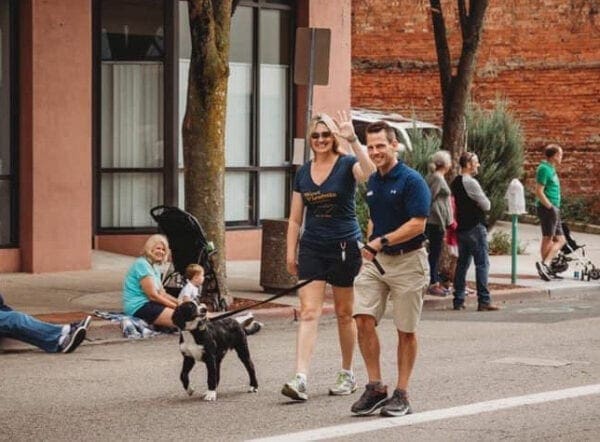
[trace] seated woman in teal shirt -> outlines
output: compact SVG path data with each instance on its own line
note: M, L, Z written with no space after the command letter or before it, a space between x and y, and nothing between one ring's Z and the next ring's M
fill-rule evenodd
M151 236L145 243L142 256L137 258L126 274L123 286L123 305L125 314L143 319L148 323L160 326L173 327L172 314L177 305L177 300L166 292L162 286L160 273L155 266L165 262L169 253L169 247L167 237L157 234Z

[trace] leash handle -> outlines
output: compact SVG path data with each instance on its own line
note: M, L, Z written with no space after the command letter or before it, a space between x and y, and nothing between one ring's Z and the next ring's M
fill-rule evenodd
M378 251L371 247L367 244L363 244L359 241L359 246L361 246L366 250L370 252L373 256L372 262L380 273L381 275L385 275L385 271L375 256L377 255Z

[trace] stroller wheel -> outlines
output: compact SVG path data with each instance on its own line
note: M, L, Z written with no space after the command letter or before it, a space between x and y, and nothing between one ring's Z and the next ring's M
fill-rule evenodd
M551 263L550 266L551 270L555 273L561 273L565 272L568 268L568 264L565 259L559 258L554 258Z
M589 278L596 280L600 279L600 269L596 268L592 268L589 272Z

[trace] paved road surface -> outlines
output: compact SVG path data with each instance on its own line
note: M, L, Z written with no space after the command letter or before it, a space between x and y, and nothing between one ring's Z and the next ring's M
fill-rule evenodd
M1 441L57 440L241 440L274 436L283 440L304 440L310 435L325 436L339 434L338 440L363 440L376 437L379 441L552 440L579 441L596 440L600 430L600 300L597 296L509 305L503 312L426 311L420 330L420 353L412 383L413 425L404 425L401 419L357 418L351 416L348 409L359 393L346 397L330 397L326 393L338 366L336 326L332 317L324 318L309 380L310 400L306 403L291 403L278 393L281 386L293 373L295 324L289 320L271 319L262 332L250 338L251 350L259 373L260 391L256 394L245 393L246 375L234 354L228 355L223 364L222 383L217 403L202 402L199 395L188 398L179 384L180 357L175 336L115 345L87 345L71 355L48 355L37 352L0 355L0 391ZM383 349L385 382L394 383L395 330L387 317L380 328L384 340ZM204 391L205 369L199 366L191 375L198 392ZM362 360L356 355L356 371L361 383L366 382ZM536 404L519 406L535 393ZM286 434L314 430L318 433L301 433L294 439ZM549 400L556 396L576 395L569 399ZM508 398L505 402L480 403Z

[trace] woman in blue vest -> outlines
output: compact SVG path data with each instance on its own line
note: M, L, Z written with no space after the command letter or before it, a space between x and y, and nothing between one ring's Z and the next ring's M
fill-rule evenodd
M361 266L361 255L357 243L361 235L355 211L355 194L357 182L364 182L376 169L359 143L347 112L339 112L338 116L339 126L326 114L316 115L309 124L308 132L313 158L298 170L295 177L287 236L287 268L290 274L297 275L299 280L316 279L300 289L300 320L297 337L296 376L283 386L282 394L295 400L307 400L307 374L317 335L318 322L321 315L327 282L332 286L337 319L342 361L335 385L328 391L333 395L349 395L357 389L352 369L352 361L356 338L356 327L352 316L353 296L353 281ZM347 155L340 147L341 139L349 144L355 155Z

